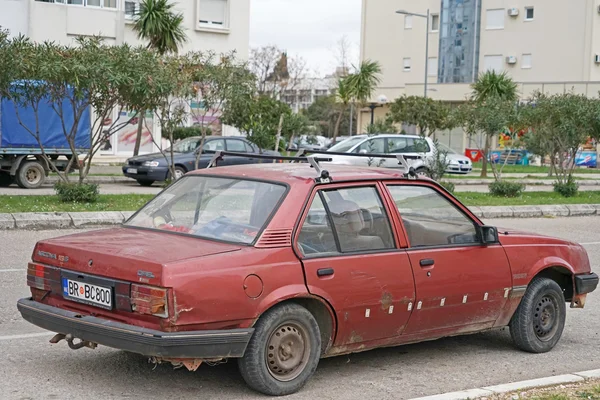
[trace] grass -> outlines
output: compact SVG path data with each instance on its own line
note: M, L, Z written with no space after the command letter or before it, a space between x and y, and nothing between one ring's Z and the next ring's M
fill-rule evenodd
M508 165L503 168L503 173L548 173L550 168L546 166L516 165ZM587 173L596 174L600 174L600 169L590 168L576 168L574 171L575 174L583 174ZM482 166L482 162L478 162L473 164L473 169L481 171ZM488 166L488 172L491 173L491 167Z
M478 176L467 176L463 175L445 174L443 180L455 179L460 180L490 180L490 181L494 179L493 175L489 175L485 179ZM507 176L503 174L502 180L522 180L526 179L537 180L548 180L552 181L556 179L555 177L541 176L529 175L522 177ZM598 178L590 177L575 177L576 180L598 180Z
M456 197L467 206L508 206L531 205L552 205L575 204L600 204L600 191L581 191L574 197L566 198L554 192L525 192L519 197L513 198L495 197L488 193L466 192L460 192L454 193Z
M61 203L56 195L43 195L39 196L35 195L17 196L0 196L0 213L37 212L77 212L100 211L135 211L142 207L145 203L154 197L153 195L145 195L132 194L128 195L100 195L98 201L94 203Z

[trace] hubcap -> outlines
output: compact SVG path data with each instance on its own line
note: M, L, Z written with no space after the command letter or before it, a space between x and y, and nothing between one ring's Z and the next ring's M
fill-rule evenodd
M268 369L271 375L276 379L283 382L290 381L299 376L305 368L310 355L310 345L306 331L303 327L292 323L286 323L277 328L272 334L267 344L265 357Z
M540 340L545 341L551 340L558 327L557 321L558 313L558 305L555 299L550 296L543 296L538 302L535 307L534 312L533 326L536 335Z
M184 176L185 173L183 171L179 170L175 170L175 176L176 180L177 180Z
M28 183L34 184L38 183L41 178L41 175L38 170L33 168L29 168L26 172L26 179Z

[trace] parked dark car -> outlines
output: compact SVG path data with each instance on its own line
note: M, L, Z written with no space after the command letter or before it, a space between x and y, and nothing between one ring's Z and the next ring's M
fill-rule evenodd
M168 161L161 152L149 154L130 158L122 168L124 176L134 179L142 186L151 186L154 182L167 180L169 176ZM199 169L206 168L215 153L209 153L220 150L243 153L273 155L280 155L280 153L261 149L243 137L219 137L206 137L203 152L209 152L200 156ZM197 154L201 141L201 137L191 137L174 144L175 178L178 179L188 172L196 169L195 164ZM228 157L219 163L219 166L257 163L261 160L250 157ZM170 158L170 149L164 153Z

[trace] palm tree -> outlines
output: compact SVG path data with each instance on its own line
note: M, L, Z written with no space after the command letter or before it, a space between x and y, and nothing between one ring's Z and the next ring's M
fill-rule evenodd
M339 79L338 84L337 97L341 105L334 131L333 142L334 144L338 135L342 117L349 104L353 102L363 104L368 101L379 84L381 80L379 76L382 71L380 64L376 61L364 60L360 65L356 72L345 77Z
M148 40L148 48L153 49L162 55L169 53L178 53L179 48L187 39L185 31L182 25L183 21L183 14L177 13L173 10L175 3L169 3L169 0L141 0L139 13L136 14L133 28L137 33L138 39ZM139 115L140 115L138 129L134 151L134 155L138 155L143 128L145 110L140 110Z
M498 73L495 71L492 70L481 73L476 82L471 85L472 90L471 99L477 105L485 102L491 99L498 99L513 103L518 100L517 84L508 76L506 72ZM482 167L481 177L487 177L487 166L488 162L487 158L491 147L491 133L486 133L486 137Z

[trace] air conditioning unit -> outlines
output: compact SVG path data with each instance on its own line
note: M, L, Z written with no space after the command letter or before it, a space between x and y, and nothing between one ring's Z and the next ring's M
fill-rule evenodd
M596 54L594 59L596 64L600 64L600 54Z
M518 16L519 14L519 9L515 7L508 9L508 15L514 17Z
M517 57L513 56L510 56L506 57L506 63L509 64L516 64L517 62Z

